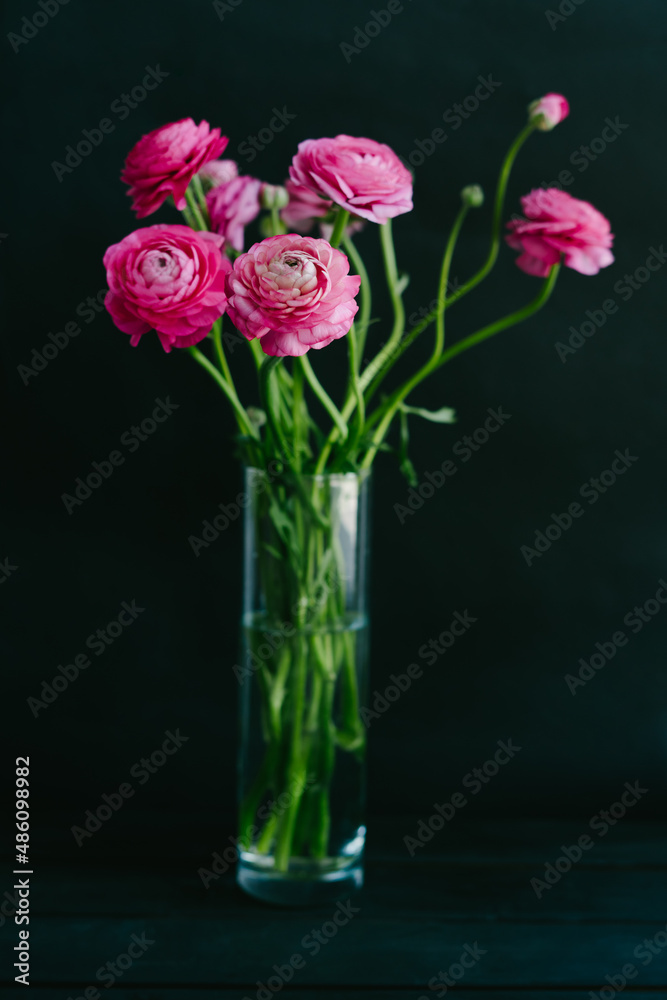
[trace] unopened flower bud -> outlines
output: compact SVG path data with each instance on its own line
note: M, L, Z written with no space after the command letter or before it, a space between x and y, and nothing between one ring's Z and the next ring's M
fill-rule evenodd
M547 131L552 129L569 115L569 104L566 98L560 94L550 93L528 105L529 122L533 123L539 130Z
M282 186L265 183L262 188L261 197L262 207L266 209L281 209L287 206L289 199L288 191Z
M461 197L463 204L473 208L477 208L482 206L484 201L484 194L482 188L476 184L465 186L465 188L461 190Z

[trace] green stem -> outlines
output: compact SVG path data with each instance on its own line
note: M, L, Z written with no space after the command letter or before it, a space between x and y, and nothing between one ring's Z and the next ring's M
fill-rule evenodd
M527 139L535 130L535 124L529 123L522 130L515 139L510 147L502 164L496 188L494 203L494 211L492 225L491 243L487 259L479 271L462 286L453 293L447 304L451 304L465 295L485 278L494 266L499 250L501 239L501 226L504 202L507 186L512 168L517 155L522 146Z
M198 174L194 176L192 183L194 190L201 212L202 219L205 223L205 228L210 229L210 218L207 206L206 195L204 191L201 179Z
M412 390L436 368L444 347L445 329L444 323L445 309L445 294L455 247L461 227L468 211L468 207L465 203L460 209L450 232L444 252L438 289L436 336L431 357L407 382L394 393L389 404L385 404L379 408L383 413L383 406L387 407L387 413L380 422L365 460L368 464L361 467L369 467L400 404ZM370 423L376 422L374 416Z
M540 292L533 301L523 308L484 327L453 345L442 354L437 367L446 363L454 357L503 330L527 319L540 309L546 302L552 293L561 265L557 264L552 266L549 276L545 280Z
M495 334L528 318L540 309L547 301L554 287L560 265L554 265L539 294L530 304L479 330L458 342L443 353L435 364L427 364L418 374L419 380L457 355ZM360 467L362 469L370 467L377 451L385 436L392 419L400 405L416 383L415 377L394 393L383 407L384 414L373 437L371 445Z
M185 195L189 210L196 224L196 228L203 231L209 229L204 218L192 188L188 187L186 190Z
M213 324L213 339L216 353L221 370L226 379L235 392L234 382L226 358L223 347L221 334L222 330L222 316Z
M498 255L501 238L500 232L505 195L509 178L515 159L523 144L534 130L534 125L529 124L519 134L510 147L501 167L495 195L490 248L487 259L478 272L445 300L445 308L448 308L469 292L486 277L494 265ZM407 335L389 356L373 360L361 377L364 388L373 378L366 400L371 398L384 377L412 343L437 317L439 302Z
M355 325L357 330L357 369L362 361L370 318L372 300L371 287L367 271L360 255L352 239L344 234L342 242L346 252L351 261L356 272L361 277L361 301L358 320Z
M219 370L213 364L196 346L188 348L189 352L202 367L208 371L222 389L234 409L238 425L242 432L259 441L258 431L252 423L239 400L235 390L226 380Z
M317 378L306 355L302 355L296 359L297 364L300 364L306 379L311 389L322 405L329 414L334 422L344 440L348 434L348 428L340 412L333 402L330 397Z
M337 248L339 245L343 236L345 228L348 222L350 213L346 209L339 208L336 216L332 234L329 242L332 247Z
M393 242L392 223L390 219L379 227L386 279L394 314L394 321L391 335L388 341L360 376L360 388L364 390L378 366L382 367L385 359L394 352L402 334L405 321L405 313L401 295L398 286L398 273ZM330 453L340 434L338 427L334 425L321 452L316 472L323 472ZM342 413L343 421L348 420L357 404L357 397L351 393L345 402Z

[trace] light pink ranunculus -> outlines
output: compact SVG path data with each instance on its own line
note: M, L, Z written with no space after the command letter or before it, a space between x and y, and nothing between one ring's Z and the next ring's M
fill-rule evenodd
M226 280L228 303L227 312L237 329L249 340L259 338L264 354L276 356L301 356L311 348L320 349L348 333L358 308L355 298L360 286L360 277L349 275L349 263L347 257L324 240L292 234L270 237L252 246L248 252L238 257Z
M211 188L230 181L238 176L238 167L235 161L226 159L216 159L207 163L199 170L198 174Z
M340 135L336 137L303 141L299 146L290 168L290 177L294 183L330 200L335 204L369 221L381 223L412 209L412 176L394 152L387 146L370 139Z
M225 288L225 275L231 268L231 263L221 252L222 237L208 232L196 232L186 225L158 224L132 232L119 243L108 247L104 257L109 289L105 299L105 305L117 327L131 336L131 346L136 346L144 334L154 328L165 351L170 352L173 347L189 347L206 337L215 321L224 313L227 303Z
M281 211L281 216L288 229L304 234L311 231L316 220L320 220L320 232L323 238L330 239L334 225L323 220L331 213L335 206L331 200L322 198L309 189L296 184L290 180L286 180L285 187L289 196L289 201L286 207ZM353 218L346 227L345 231L347 235L352 235L362 229L365 223L361 219Z
M260 198L262 182L254 178L246 176L239 176L227 182L216 186L207 194L206 201L213 230L218 233L237 251L242 251L244 246L244 227L256 218L261 209Z
M205 163L220 156L227 145L229 138L221 136L219 127L211 130L208 122L202 120L198 125L189 117L161 127L143 136L127 156L121 180L130 186L129 194L133 199L132 207L138 218L146 217L158 209L169 195L173 196L176 208L180 211L186 206L185 192L192 179Z
M569 115L569 103L563 95L553 93L549 93L538 100L533 102L528 106L529 116L529 121L534 122L537 128L544 131L551 130Z
M565 266L586 275L594 274L615 261L610 249L613 239L609 221L588 202L574 198L569 194L554 188L539 188L522 197L521 202L526 219L515 219L506 224L512 232L505 239L511 248L523 251L515 262L521 269L531 275L546 277L552 265L558 262L563 254Z

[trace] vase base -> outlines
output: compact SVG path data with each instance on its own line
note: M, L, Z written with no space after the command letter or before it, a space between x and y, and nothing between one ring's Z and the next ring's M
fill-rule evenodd
M237 868L236 880L241 889L253 897L267 903L282 906L303 907L324 905L349 896L361 888L364 880L363 866L359 864L339 870L303 875L262 870L245 864L241 861Z

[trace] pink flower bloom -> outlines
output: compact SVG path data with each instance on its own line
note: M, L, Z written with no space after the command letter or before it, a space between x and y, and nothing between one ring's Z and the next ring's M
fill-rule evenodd
M320 197L311 190L287 180L285 186L289 196L289 201L286 207L281 211L281 216L287 227L298 233L307 233L311 231L316 219L323 219L332 212L335 206L331 200ZM362 220L355 218L345 228L346 235L352 235L362 229L365 224ZM320 225L320 232L323 238L329 239L333 230L333 224L322 221Z
M200 169L198 173L201 178L208 183L210 187L214 187L220 184L227 183L238 176L238 168L236 162L232 160L218 159L207 163Z
M299 146L290 168L290 177L294 183L328 199L355 215L377 223L383 223L388 219L412 210L412 176L389 147L370 139L340 135L336 137L303 141Z
M270 237L253 245L248 252L237 258L225 284L229 301L227 312L238 330L249 340L259 338L264 353L275 356L301 356L311 348L320 349L348 333L358 308L355 298L360 286L360 277L349 275L349 263L347 257L324 240L289 234Z
M562 95L550 92L538 100L533 102L528 106L529 116L529 121L534 122L538 129L546 131L552 129L569 115L569 104L566 98Z
M149 215L159 208L169 195L173 195L176 207L180 212L186 205L185 192L191 180L204 164L220 155L228 143L227 137L221 137L219 128L211 130L208 122L203 121L197 126L192 119L188 118L164 126L144 135L128 154L120 179L131 187L128 193L133 199L132 207L140 219Z
M522 252L515 263L528 274L546 278L552 265L558 262L563 254L565 266L587 275L595 274L615 260L610 249L613 239L609 221L589 203L575 198L563 191L554 188L534 190L520 200L527 219L515 219L506 224L512 233L505 238L509 246Z
M244 226L253 221L260 212L260 194L263 185L261 181L247 176L240 176L213 188L208 194L206 200L213 230L223 236L225 241L238 251L242 251L244 244Z
M131 336L131 346L136 346L144 334L155 328L165 352L170 352L173 347L189 347L206 337L216 319L224 313L227 302L224 286L226 273L231 269L231 263L221 252L222 237L208 232L195 232L189 226L158 224L132 232L119 243L108 247L104 257L109 289L105 299L105 305L117 327Z

